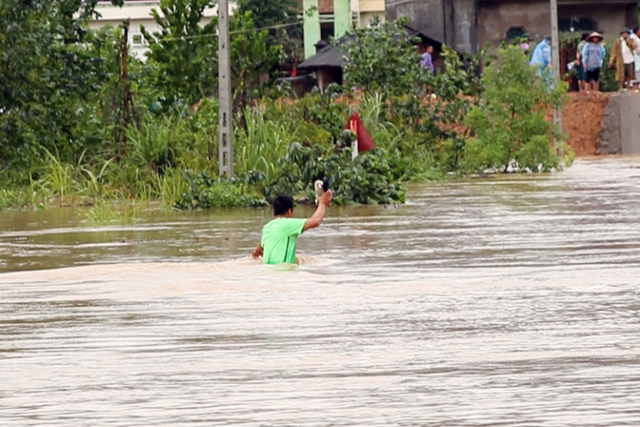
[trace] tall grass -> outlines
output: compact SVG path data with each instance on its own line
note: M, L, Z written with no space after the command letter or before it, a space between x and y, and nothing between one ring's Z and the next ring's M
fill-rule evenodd
M157 186L160 198L165 206L170 207L174 206L178 201L182 199L184 194L188 191L188 185L184 178L184 173L180 170L174 170L163 176L157 176Z
M175 120L144 120L139 129L135 127L131 127L128 132L128 141L127 160L134 165L140 168L146 168L154 170L175 166L177 156L182 147L186 145L183 140L188 137L183 119L179 117Z
M83 164L84 152L79 158L77 164L70 164L62 163L57 156L44 148L47 160L42 169L40 179L31 182L30 191L36 194L41 193L45 199L53 199L61 205L89 205L100 199L110 198L115 191L112 187L108 175L113 166L114 159L109 159L101 165L93 167Z
M271 182L278 178L281 171L280 161L286 154L290 146L298 138L298 127L287 121L284 117L278 120L268 120L262 110L254 110L247 108L244 113L245 121L245 126L236 128L234 136L234 167L239 172L247 172L254 169L265 174L267 182Z
M138 218L138 206L136 202L132 201L125 203L116 203L101 201L95 205L81 212L79 216L82 221L94 224L132 224L137 222Z
M443 172L438 164L442 162L438 157L438 153L431 150L413 131L409 126L405 126L401 123L394 122L388 119L387 106L383 98L378 94L365 96L360 107L360 115L364 125L369 131L377 146L385 150L393 160L395 171L399 173L399 180L404 181L430 181L442 178Z
M35 207L35 206L44 207L45 197L42 192L30 187L22 189L0 189L0 210L7 209L19 209Z

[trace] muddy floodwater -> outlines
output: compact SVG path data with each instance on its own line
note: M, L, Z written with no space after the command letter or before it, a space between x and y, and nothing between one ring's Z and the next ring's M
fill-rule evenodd
M0 213L0 426L220 426L640 426L640 158L583 159L563 172L545 176L521 175L474 181L411 185L406 205L398 207L331 208L323 226L299 238L300 267L266 267L248 258L270 213L266 211L246 210L182 213L139 207L140 220L130 225L96 226L83 221L82 211L70 209ZM296 215L309 215L311 211L299 208Z

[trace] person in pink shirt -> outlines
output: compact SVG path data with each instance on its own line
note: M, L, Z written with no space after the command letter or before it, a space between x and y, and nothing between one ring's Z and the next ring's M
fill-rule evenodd
M428 68L433 72L435 72L435 67L433 63L433 46L427 46L425 51L422 55L422 59L420 63L423 67Z

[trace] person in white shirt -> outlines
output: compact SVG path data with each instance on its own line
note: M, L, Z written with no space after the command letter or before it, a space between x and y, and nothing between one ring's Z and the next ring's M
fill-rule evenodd
M634 54L635 58L635 62L636 78L640 75L640 26L636 26L633 30L632 34L630 36L631 40L633 41L635 45Z

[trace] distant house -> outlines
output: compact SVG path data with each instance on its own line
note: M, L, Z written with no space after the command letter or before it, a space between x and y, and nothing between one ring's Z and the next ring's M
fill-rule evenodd
M98 0L96 8L97 17L93 17L89 24L90 28L95 29L99 29L106 26L118 27L125 20L130 20L129 43L131 47L131 53L140 59L144 59L145 53L149 50L148 45L143 36L139 27L143 24L148 32L152 33L161 31L151 14L153 9L157 9L160 4L160 0L125 0L122 7L114 6L110 0ZM205 25L210 22L213 17L217 16L217 6L213 6L205 9L203 18L201 24ZM233 11L236 7L236 0L230 0L230 10Z
M503 41L527 34L534 40L539 40L550 33L550 2L546 0L386 0L386 17L391 21L403 16L409 17L411 26L429 37L442 41L459 52L471 54L476 53L486 42L495 48ZM601 31L606 36L617 36L622 27L635 27L638 23L638 1L624 0L558 0L559 30L565 32Z
M343 57L345 53L342 48L347 41L353 40L354 35L348 35L342 37L336 41L336 45L332 46L322 40L316 44L316 54L298 65L298 69L304 72L316 73L317 85L323 90L332 83L343 84ZM415 48L420 50L429 45L434 47L434 61L438 67L440 56L442 43L436 40L430 38L420 32L406 26L407 33L412 36L418 37L422 42Z
M343 84L343 76L342 67L343 63L342 58L343 53L341 49L345 42L351 39L351 36L345 36L337 40L337 46L332 46L321 40L316 45L316 54L298 65L298 69L304 72L315 73L317 84L323 90L332 83Z
M351 19L355 27L365 27L377 16L384 21L385 15L385 0L348 0L351 13ZM336 0L317 0L317 4L320 20L322 37L325 41L334 36L334 27ZM300 0L301 4L304 1Z

